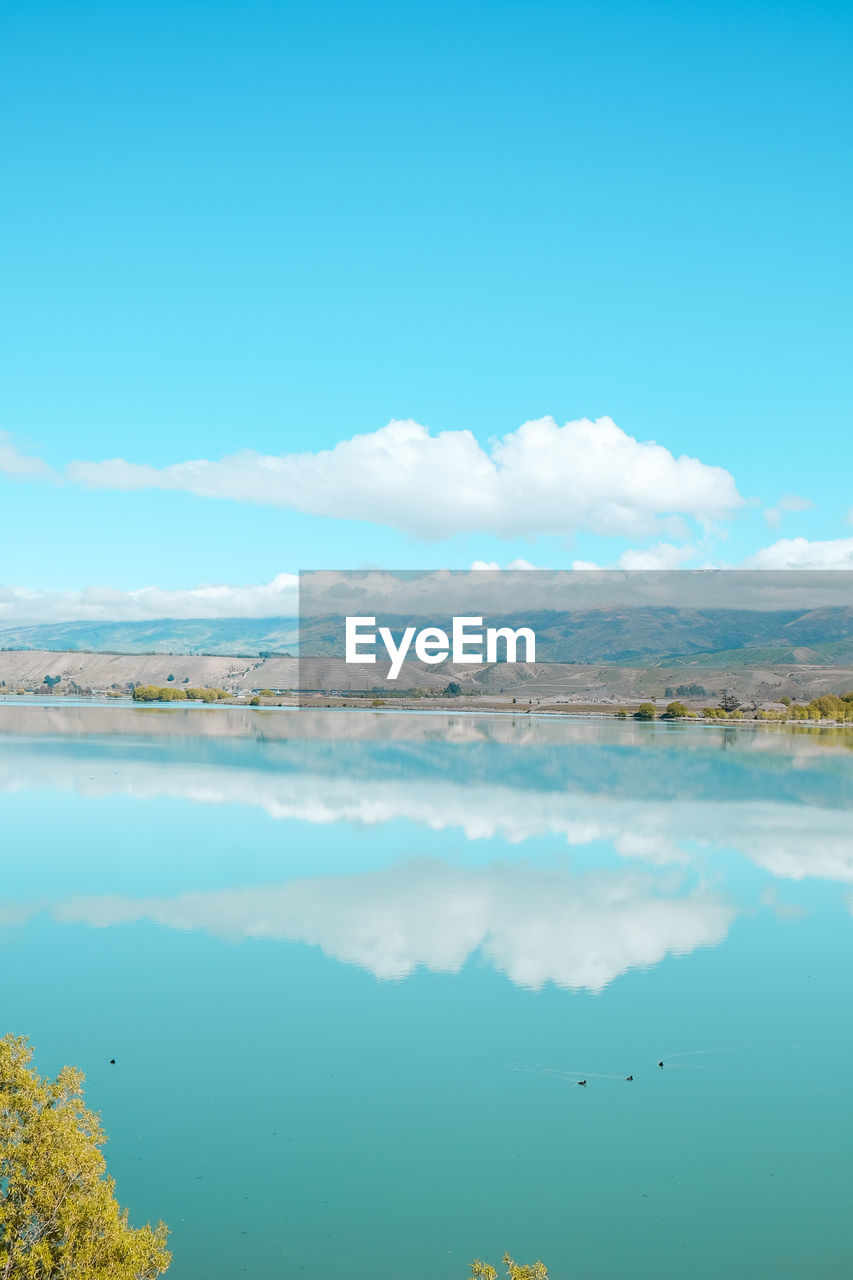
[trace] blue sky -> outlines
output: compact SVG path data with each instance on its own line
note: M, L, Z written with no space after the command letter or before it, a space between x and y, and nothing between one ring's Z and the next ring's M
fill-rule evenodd
M23 616L16 590L76 593L85 588L185 590L206 582L248 587L303 568L467 566L473 563L616 564L644 549L675 564L853 564L850 483L851 110L849 5L823 3L356 3L12 2L2 18L4 304L0 316L0 499L4 553L0 619ZM214 466L201 489L222 495L240 470L238 496L205 496L183 463L227 458L244 450L285 462ZM520 424L549 417L561 424L610 418L617 427L540 433L516 450ZM414 421L431 435L415 432L381 435L391 420ZM674 461L684 454L702 464L692 480ZM640 446L661 444L672 462Z

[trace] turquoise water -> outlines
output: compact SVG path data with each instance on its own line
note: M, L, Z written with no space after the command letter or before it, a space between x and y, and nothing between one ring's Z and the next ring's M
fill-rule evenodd
M134 1222L163 1217L172 1229L174 1280L290 1277L462 1279L473 1256L545 1257L555 1278L848 1277L853 1243L846 1167L853 1108L853 1047L848 992L853 954L853 734L436 715L0 706L0 973L0 1029L30 1035L45 1073L69 1060L87 1071L87 1096L111 1136L107 1159Z

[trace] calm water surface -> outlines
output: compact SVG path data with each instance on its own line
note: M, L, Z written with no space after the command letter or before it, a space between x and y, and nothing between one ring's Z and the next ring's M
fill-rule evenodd
M853 956L853 735L469 716L0 706L0 1028L31 1036L42 1072L72 1061L88 1073L87 1095L111 1136L107 1157L134 1222L163 1217L173 1230L173 1280L269 1280L281 1276L462 1280L473 1255L544 1256L556 1280L667 1280L686 1277L849 1277L853 1244L849 1181L853 1064L849 991Z

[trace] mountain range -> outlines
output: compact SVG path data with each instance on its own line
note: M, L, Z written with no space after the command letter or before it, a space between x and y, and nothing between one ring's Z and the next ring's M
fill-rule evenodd
M573 612L546 611L525 615L486 619L486 625L528 626L536 630L538 662L622 664L647 666L688 664L692 666L797 665L832 665L853 659L853 606L805 610L689 609L647 607L599 608ZM0 649L37 649L124 653L159 653L258 656L342 654L343 618L315 618L301 626L296 618L166 619L135 622L62 622L0 629ZM415 619L392 617L382 619L397 636ZM429 624L450 627L449 619L428 619Z

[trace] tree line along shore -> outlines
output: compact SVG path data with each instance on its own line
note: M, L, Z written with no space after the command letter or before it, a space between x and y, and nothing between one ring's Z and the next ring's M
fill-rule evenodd
M643 703L652 703L655 718L661 718L673 702L685 706L687 715L666 718L811 720L826 719L849 721L847 709L838 705L853 686L853 666L763 666L734 669L701 669L551 663L519 664L513 669L446 669L442 676L414 668L404 671L398 681L377 680L368 672L355 672L336 660L314 660L304 669L294 657L248 657L195 654L141 654L37 650L0 650L0 696L6 702L29 696L53 699L68 697L184 703L363 707L382 706L411 709L500 710L613 715L636 715ZM310 681L312 688L300 688L301 681ZM839 701L820 704L827 696ZM726 706L733 696L738 705Z
M838 724L853 723L853 689L840 694L823 694L802 703L784 694L778 703L762 705L742 700L734 690L725 691L716 705L690 706L679 698L659 705L657 699L629 702L624 706L596 702L571 702L515 697L498 701L491 695L470 692L453 680L440 691L394 690L394 696L379 688L347 695L313 691L298 697L298 691L263 688L238 695L220 686L179 685L172 680L164 685L138 684L104 690L81 689L70 681L64 687L58 678L47 676L41 685L10 689L0 680L0 695L34 696L130 698L136 704L194 703L257 707L294 706L297 702L314 707L355 707L414 709L423 701L460 710L511 709L520 713L597 714L624 720L652 721L759 722L804 722Z

